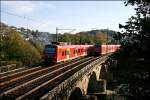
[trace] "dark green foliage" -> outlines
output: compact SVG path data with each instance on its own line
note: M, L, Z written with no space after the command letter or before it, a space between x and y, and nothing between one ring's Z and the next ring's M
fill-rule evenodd
M125 29L125 32L118 33L115 37L116 39L120 40L122 45L120 49L121 50L119 50L111 56L109 58L105 63L108 67L108 68L113 74L118 81L119 83L124 84L124 83L129 85L129 90L130 98L128 99L137 100L149 100L150 98L150 65L149 67L150 48L149 43L150 45L150 2L145 0L143 0L143 2L140 1L142 0L129 0L127 4L136 4L137 6L136 11L136 15L131 17L127 23L126 21L126 25L121 25L120 23L119 27Z

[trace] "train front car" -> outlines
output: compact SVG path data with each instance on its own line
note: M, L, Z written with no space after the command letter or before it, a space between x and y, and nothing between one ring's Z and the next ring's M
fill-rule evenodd
M45 63L56 63L57 61L57 55L56 57L57 53L57 45L53 45L49 44L50 45L45 45L43 53L43 59Z

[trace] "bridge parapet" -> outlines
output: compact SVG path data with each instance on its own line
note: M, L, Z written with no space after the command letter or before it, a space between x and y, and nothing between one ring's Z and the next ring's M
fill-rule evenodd
M56 87L54 88L41 98L41 100L66 100L68 96L68 94L70 94L73 88L75 88L76 85L78 81L82 79L83 76L87 73L94 67L99 64L103 63L105 60L107 56L104 56L91 63L86 66L71 76L69 78L65 80L60 84Z

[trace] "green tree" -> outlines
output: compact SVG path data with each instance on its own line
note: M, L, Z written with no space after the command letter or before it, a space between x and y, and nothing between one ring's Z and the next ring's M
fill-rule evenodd
M74 36L75 45L76 44L80 44L80 34L78 33L77 32Z
M149 65L150 49L149 43L150 45L150 1L146 0L128 0L130 1L126 2L126 5L132 4L132 5L136 4L137 6L136 11L136 15L131 17L127 23L126 21L126 25L121 25L120 23L119 27L125 29L125 32L118 33L118 36L115 37L120 40L122 46L121 46L120 50L116 52L116 53L109 57L105 64L109 67L108 68L113 74L117 80L121 83L125 83L129 85L129 93L131 97L128 99L137 100L149 100L150 98L150 69Z
M58 41L60 42L64 42L68 41L68 36L63 34L59 34L58 37Z
M100 33L96 33L95 38L95 43L106 44L107 42L107 34L102 32L98 32Z

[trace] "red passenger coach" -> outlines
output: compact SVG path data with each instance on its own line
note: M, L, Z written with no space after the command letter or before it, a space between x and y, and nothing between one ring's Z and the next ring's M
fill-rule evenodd
M115 52L118 48L119 50L120 45L95 45L94 48L95 49L92 51L96 51L93 53L95 56L102 55Z
M43 57L42 57L45 63L46 62L53 62L55 63L68 60L76 58L82 56L86 56L87 54L87 52L88 48L94 46L92 45L60 45L48 44L50 45L45 45L45 47L43 53Z

